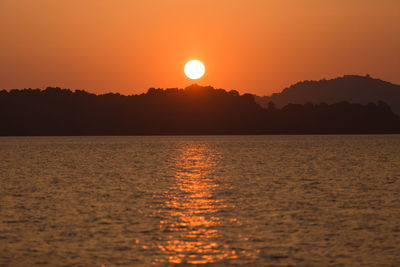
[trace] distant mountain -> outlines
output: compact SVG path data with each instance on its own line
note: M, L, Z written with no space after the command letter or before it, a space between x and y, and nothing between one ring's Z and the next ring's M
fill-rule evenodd
M160 89L150 88L146 94L125 96L118 94L95 95L81 90L72 91L68 89L48 88L46 90L32 89L0 91L0 135L144 135L167 134L325 134L348 133L400 133L400 117L394 114L388 105L382 102L365 105L344 102L333 104L290 104L280 109L270 105L265 109L256 103L253 96L249 94L240 95L237 91L226 91L222 89L193 85L183 89Z
M352 103L358 103L362 104L375 103L382 101L386 102L392 109L396 113L400 115L400 85L397 85L377 79L372 78L369 76L345 75L345 76L329 80L311 81L305 81L297 83L285 89L280 93L276 93L269 96L260 97L256 96L254 100L262 106L267 107L269 102L273 102L279 108L291 103L303 104L307 102L316 103L326 103L330 104L345 101Z

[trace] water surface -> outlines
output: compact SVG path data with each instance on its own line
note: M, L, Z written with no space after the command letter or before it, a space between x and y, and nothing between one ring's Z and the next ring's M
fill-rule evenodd
M377 136L217 136L139 137L0 137L0 266L102 266L135 266L189 264L287 266L400 265L400 135L381 135Z

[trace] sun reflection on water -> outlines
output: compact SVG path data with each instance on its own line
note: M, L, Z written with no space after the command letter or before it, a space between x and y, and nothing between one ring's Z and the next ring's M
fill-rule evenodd
M218 228L223 224L222 219L218 216L218 212L227 207L224 201L215 197L214 192L219 186L216 180L213 176L213 170L217 163L218 159L218 155L207 146L194 145L185 147L176 162L175 184L165 193L166 199L164 208L167 212L166 220L161 220L160 227L166 235L162 241L157 246L162 253L158 254L153 263L162 262L178 263L203 264L224 260L234 259L238 257L237 252L221 241L221 234Z

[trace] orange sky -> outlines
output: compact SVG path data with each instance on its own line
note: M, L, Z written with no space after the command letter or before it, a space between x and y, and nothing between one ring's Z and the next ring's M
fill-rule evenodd
M262 95L278 91L299 80L331 78L345 74L367 74L400 84L400 0L203 0L199 1L179 0L0 0L0 89L25 88L44 88L48 85L74 89L79 88L97 93L118 92L125 94L140 93L151 87L184 87L194 82L184 75L183 68L186 61L197 58L207 66L205 76L196 82L200 84Z

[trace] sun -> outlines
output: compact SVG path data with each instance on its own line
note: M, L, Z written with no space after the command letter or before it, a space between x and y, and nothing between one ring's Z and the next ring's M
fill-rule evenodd
M190 60L185 64L184 71L187 77L191 79L197 79L201 78L204 74L205 73L205 69L204 65L201 61L197 60Z

